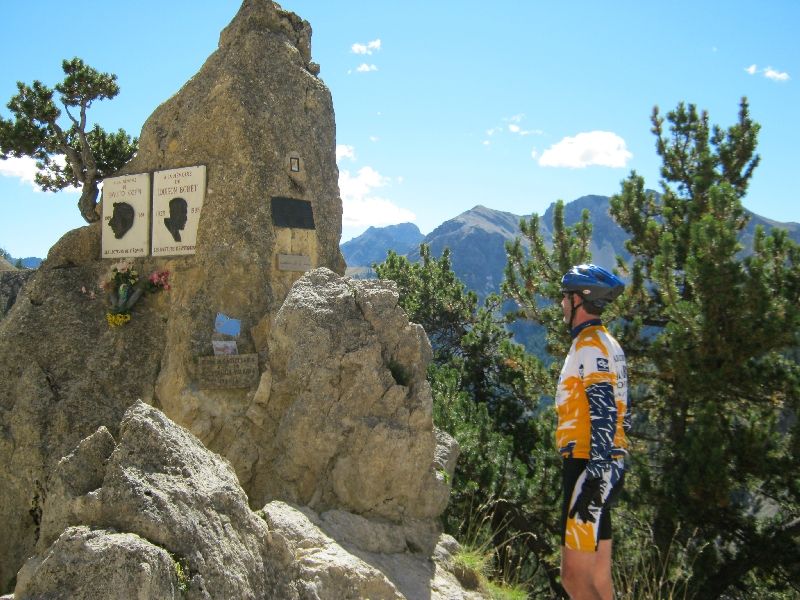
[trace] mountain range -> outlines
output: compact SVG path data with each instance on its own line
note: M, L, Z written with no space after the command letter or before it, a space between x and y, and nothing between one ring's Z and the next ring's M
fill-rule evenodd
M466 286L482 297L499 290L506 261L505 243L521 236L519 221L531 215L517 215L481 206L477 206L441 224L424 237L413 224L408 223L381 228L372 227L360 236L340 246L350 272L357 276L369 276L371 264L384 261L389 249L414 261L418 258L419 243L429 244L433 255L440 256L445 247L450 249L453 270ZM629 255L624 245L628 235L609 215L609 196L586 195L564 205L564 223L571 225L579 222L583 209L588 209L593 229L590 248L593 262L613 268L617 254L627 259ZM756 226L761 225L768 231L774 227L786 229L791 239L800 244L800 224L777 222L748 211L750 219L740 237L746 253L751 248ZM553 203L542 216L540 224L546 243L552 241Z

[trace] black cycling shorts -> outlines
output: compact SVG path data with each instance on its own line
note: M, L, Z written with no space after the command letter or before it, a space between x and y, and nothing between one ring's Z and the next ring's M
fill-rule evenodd
M564 458L562 465L562 510L560 527L561 531L561 540L562 546L566 545L566 532L570 503L576 483L588 464L588 459L572 458ZM612 528L611 507L624 486L624 471L611 491L602 509L599 525L598 540L612 540Z

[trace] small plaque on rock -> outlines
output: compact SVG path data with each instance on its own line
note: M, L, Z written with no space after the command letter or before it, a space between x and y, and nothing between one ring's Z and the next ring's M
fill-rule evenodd
M199 357L198 362L199 387L204 389L235 388L253 387L258 383L260 375L258 365L258 354L243 354L241 355L224 355Z
M283 271L298 271L305 272L311 270L311 261L310 256L304 255L296 255L278 254L278 270Z
M308 201L282 197L272 197L271 202L272 220L274 225L278 227L282 227L302 229L315 229L314 217L311 203Z

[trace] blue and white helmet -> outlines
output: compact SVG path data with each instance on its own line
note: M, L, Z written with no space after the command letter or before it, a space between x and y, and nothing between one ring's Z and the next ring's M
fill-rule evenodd
M574 266L561 278L561 293L575 293L579 295L598 312L620 295L624 289L624 283L617 276L594 264L584 264Z

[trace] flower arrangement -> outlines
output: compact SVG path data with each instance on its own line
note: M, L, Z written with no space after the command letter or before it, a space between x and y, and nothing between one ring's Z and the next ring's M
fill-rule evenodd
M127 262L122 262L113 265L107 277L102 280L100 286L106 292L109 308L106 314L106 320L111 328L121 326L131 321L131 309L145 292L153 292L170 289L169 271L155 271L145 279L141 279L131 263Z

